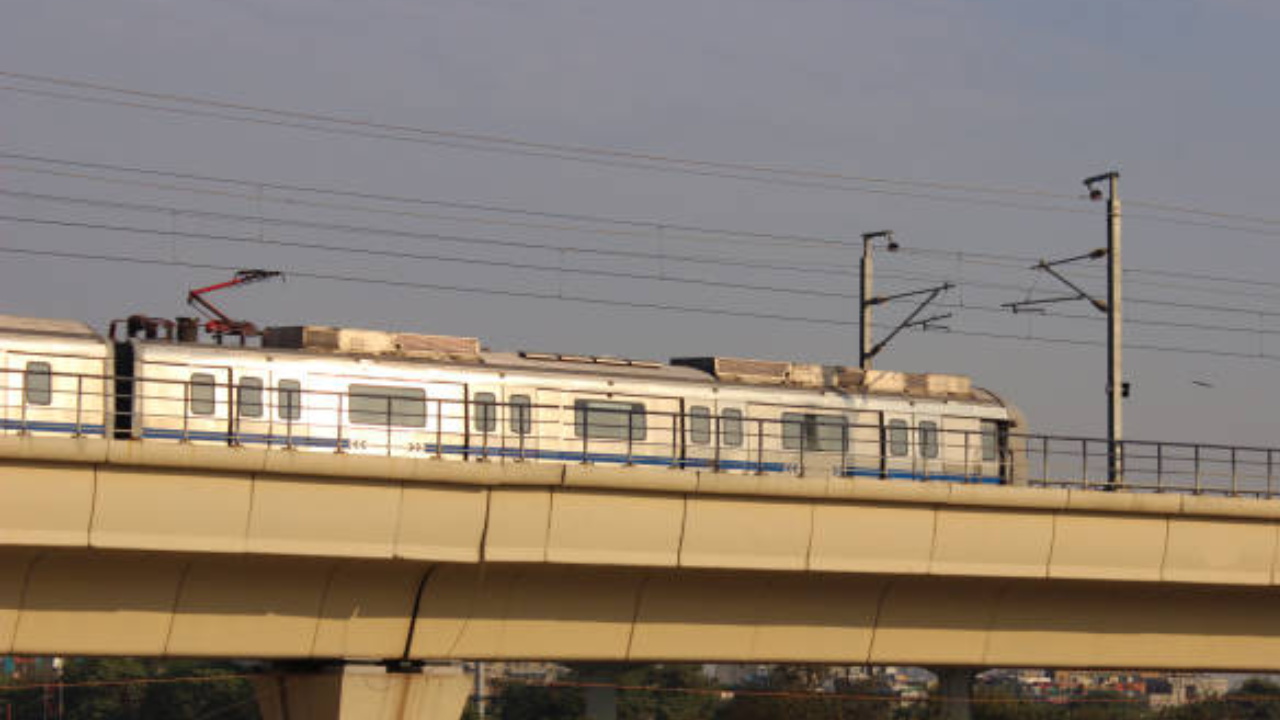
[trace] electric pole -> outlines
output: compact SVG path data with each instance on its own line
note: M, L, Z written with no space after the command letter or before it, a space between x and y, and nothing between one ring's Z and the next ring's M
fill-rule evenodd
M861 276L860 291L860 342L859 365L862 370L870 369L871 357L869 353L872 346L872 303L868 301L872 298L873 286L873 259L872 241L884 237L887 241L887 249L891 252L897 251L898 245L894 240L892 229L862 234L863 252L860 267Z
M1108 324L1108 487L1117 487L1123 483L1124 460L1123 455L1123 398L1126 394L1123 378L1121 225L1121 205L1118 193L1119 172L1113 171L1086 179L1084 183L1089 190L1091 200L1102 200L1102 193L1095 185L1105 180L1108 184L1107 196L1108 280L1107 320Z

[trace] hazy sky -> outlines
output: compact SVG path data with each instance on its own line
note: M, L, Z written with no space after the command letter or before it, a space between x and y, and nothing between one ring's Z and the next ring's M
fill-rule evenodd
M426 128L870 177L1041 190L1077 196L1082 177L1118 167L1125 200L1171 203L1265 218L1280 218L1279 5L1271 0L894 0L649 0L629 3L577 0L165 1L0 0L0 69ZM220 196L16 171L50 166L0 157L0 190L400 230L396 236L74 205L11 195L0 197L3 215L429 254L434 260L348 254L0 221L0 246L382 278L408 282L855 321L857 282L855 240L861 232L892 227L905 247L952 253L880 255L881 292L911 290L944 278L962 285L948 295L953 333L903 334L878 361L879 367L965 373L1022 406L1038 431L1104 434L1104 349L962 336L959 331L1102 341L1105 327L1083 302L1054 309L1083 319L1017 317L991 312L1001 303L1059 289L1018 263L974 256L1059 257L1085 252L1105 242L1103 206L1079 199L1012 195L966 196L1075 213L865 192L887 186L841 181L842 188L773 184L291 129L33 96L0 89L0 152L401 196L633 219L638 225L584 224L538 217L294 194L288 197L361 205L363 210L281 205L270 189L188 182ZM856 327L292 278L225 296L227 309L268 324L322 323L475 335L494 348L559 350L651 358L715 354L856 364ZM1136 272L1127 277L1131 344L1280 355L1280 304L1280 222L1182 215L1126 204L1125 267L1253 280L1255 284L1213 282ZM1279 361L1132 349L1127 358L1129 437L1274 444ZM184 289L221 280L219 271L25 257L0 254L0 312L82 318L98 326L129 313L184 314ZM475 243L476 239L848 270L816 274ZM848 240L849 247L759 242L760 238L689 237L682 224ZM608 271L609 277L448 262L448 257ZM619 278L618 273L710 280L720 286ZM1142 300L1245 309L1245 314L1141 304ZM1075 277L1102 293L1099 266L1082 266ZM4 87L88 93L2 77ZM827 295L725 288L724 284L766 285ZM144 180L141 176L83 170L82 174ZM1234 228L1160 222L1156 216ZM911 308L886 307L887 323ZM953 192L898 186L917 195Z

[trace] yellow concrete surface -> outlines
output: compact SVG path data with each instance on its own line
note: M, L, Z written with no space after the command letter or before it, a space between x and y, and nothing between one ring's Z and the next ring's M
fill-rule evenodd
M999 607L1002 591L1008 581L950 578L901 578L891 583L882 601L868 662L877 664L948 665L974 665L974 658L984 658L987 633L992 617Z
M132 553L92 554L76 551L43 553L28 570L14 641L14 651L24 654L61 655L74 648L75 654L159 656L164 654L176 598L189 561L180 555Z
M616 492L560 490L552 495L551 519L546 556L549 562L631 566L675 567L678 563L686 502L682 496L650 495Z
M1153 662L1166 667L1186 666L1205 670L1280 669L1280 601L1275 592L1244 588L1179 587L1129 584L1120 592L1116 586L1091 583L1047 584L1012 582L997 610L988 644L986 662L997 665L1017 665L1034 658L1034 664L1108 668L1149 666Z
M221 557L206 556L192 560L180 593L167 649L169 655L186 655L244 657L308 657L316 641L318 623L326 589L336 568L335 561L261 556Z
M255 553L348 557L393 558L402 483L370 480L362 481L270 475L260 475L255 478L247 546L249 551Z
M644 577L640 573L621 569L545 566L495 565L484 568L473 566L443 566L430 576L420 606L411 655L417 657L468 658L541 658L577 659L625 657L635 613L636 594Z
M1160 580L1168 530L1168 519L1149 516L1120 516L1081 512L1056 516L1049 573L1050 577L1069 579L1094 579L1155 582Z
M114 441L98 438L71 438L43 437L27 435L0 435L0 458L31 462L83 463L94 464L107 462L109 445Z
M1037 509L1044 510L1061 510L1067 508L1069 497L1068 490L1060 489L971 484L941 483L949 488L946 504L992 508Z
M0 654L8 654L13 652L13 644L23 593L25 589L28 569L37 556L34 551L0 551Z
M412 560L463 562L479 562L481 555L481 547L486 521L488 494L484 488L475 487L419 484L405 482L403 486L395 540L395 556Z
M928 504L940 504L945 503L950 494L949 484L938 482L912 482L859 478L833 478L828 485L828 496L834 500L860 500L881 503Z
M1166 581L1198 583L1216 583L1233 585L1268 585L1272 583L1280 530L1276 524L1249 520L1173 518L1169 522L1169 535L1163 577Z
M812 544L809 567L816 571L904 574L928 572L933 549L936 511L933 507L876 503L855 504L833 503L819 503L814 506Z
M1280 519L1280 500L1234 497L1181 495L1181 513L1186 516L1252 519Z
M416 563L367 563L348 561L339 565L329 576L311 655L320 658L332 657L378 659L397 657L404 652L418 589L430 566Z
M25 462L6 462L0 465L0 544L13 546L84 547L89 543L89 522L93 506L95 471L94 466Z
M242 475L149 469L130 470L105 466L99 471L93 508L91 542L95 547L169 551L244 552L253 487L252 478Z
M695 660L709 654L727 661L764 662L807 656L814 662L842 662L865 657L871 641L879 596L886 581L882 579L771 574L766 578L747 579L735 574L716 572L697 572L652 577L643 588L630 654L631 660Z
M672 493L694 492L698 486L699 473L693 470L599 465L570 464L564 466L564 486L575 488L617 489L631 491L646 491Z
M263 720L458 720L472 690L472 678L456 667L431 667L416 673L388 673L380 668L350 667L342 671L323 670L312 673L274 673L253 678Z
M680 562L685 567L770 569L775 570L802 570L806 568L812 527L812 505L807 502L705 497L692 497L688 500Z
M943 507L938 510L935 543L930 572L943 575L1002 577L1046 577L1055 516L1052 512L960 507Z
M544 562L546 558L546 547L551 515L551 493L548 489L532 488L496 488L490 491L488 514L488 524L484 540L484 558L489 561L500 562Z
M1134 514L1171 516L1181 513L1183 495L1176 494L1164 494L1109 492L1101 492L1094 490L1081 490L1073 489L1068 491L1069 495L1067 511L1093 511L1109 514Z

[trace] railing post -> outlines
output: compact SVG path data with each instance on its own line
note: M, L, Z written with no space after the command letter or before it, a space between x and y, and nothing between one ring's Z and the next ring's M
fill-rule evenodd
M182 403L183 425L182 442L187 442L189 433L189 421L188 417L190 390L190 382L183 382L183 398Z
M1158 493L1163 492L1163 443L1157 443L1156 446L1157 453L1156 464L1156 477L1157 475L1156 489Z
M842 477L846 474L848 452L850 444L850 428L847 421L842 430L842 440L840 468L838 475Z
M627 439L626 458L626 465L631 466L632 464L634 437L632 430L634 426L635 406L631 404L628 408L626 434Z
M715 445L714 450L714 459L713 470L719 473L721 464L721 413L717 412L714 419L714 424L713 428Z
M83 394L83 374L77 374L76 378L77 382L76 399L75 434L77 438L82 436L82 416Z
M519 458L522 462L525 458L526 436L533 431L533 427L534 405L532 401L527 405L522 407L521 414L517 421L516 429L518 436Z
M435 398L437 409L436 450L435 455L437 459L442 459L442 454L443 424L444 420L443 411L443 398Z
M1050 441L1048 435L1044 435L1042 438L1042 484L1047 487L1049 486Z
M344 393L340 392L337 395L336 428L335 453L343 453L343 433L344 411Z
M1088 443L1087 439L1081 439L1082 459L1082 467L1081 474L1083 486L1085 489L1089 489L1089 482L1087 473Z
M764 470L763 458L764 438L764 419L760 417L757 421L757 465L756 474L763 474Z
M591 409L589 403L584 403L582 407L582 464L588 464L588 440L590 424L590 415Z
M1201 493L1201 463L1200 456L1201 454L1199 445L1195 445L1193 449L1194 465L1194 493L1198 495Z
M1269 448L1266 452L1267 480L1267 498L1269 499L1273 493L1273 451Z
M1232 447L1230 451L1231 477L1231 496L1235 498L1238 494L1237 473L1237 447Z
M679 455L679 447L678 443L680 435L683 433L684 423L682 413L673 413L672 419L671 452L672 461L670 466L676 468L681 466Z
M392 402L391 398L386 398L386 436L385 440L386 454L389 458L391 456L392 434Z

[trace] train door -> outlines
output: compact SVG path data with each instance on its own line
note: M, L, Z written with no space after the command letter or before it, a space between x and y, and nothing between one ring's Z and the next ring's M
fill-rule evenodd
M505 404L504 389L501 384L491 381L485 382L471 382L468 387L469 401L467 412L468 424L468 456L480 459L501 458L505 447L507 429L503 421L507 415Z
M268 431L267 444L272 447L282 447L292 449L305 449L313 444L310 425L312 413L316 412L314 395L309 392L306 374L303 369L283 365L272 367L264 390L267 397Z
M240 367L234 378L233 402L232 443L251 447L267 445L270 433L270 411L268 399L268 384L270 376L267 367Z
M338 445L355 454L414 457L455 455L467 452L465 385L459 383L414 381L397 379L344 377L335 389L342 412L336 413L340 421Z
M841 473L848 462L851 435L848 415L840 409L786 408L752 404L749 408L751 429L755 432L755 465L765 472L788 472L807 475Z
M946 416L943 419L943 456L945 465L944 469L949 479L957 481L968 481L981 475L982 444L979 419L973 418Z
M572 408L565 408L563 394L560 390L539 388L533 396L532 419L530 433L524 438L525 442L532 441L536 449L531 453L525 453L526 457L555 462L565 459L575 444L572 437L573 427Z
M518 461L537 457L539 450L539 430L541 415L536 407L538 403L538 389L530 387L508 386L505 389L505 401L502 409L500 422L503 429L503 456Z
M713 468L717 466L721 440L716 431L720 421L718 404L714 398L698 398L683 400L683 463L686 468Z
M943 444L942 417L940 413L917 410L914 414L913 436L915 453L916 475L922 479L946 479Z
M884 453L883 458L884 477L891 479L915 479L917 475L915 445L915 440L912 436L913 430L913 418L910 411L887 410L882 412Z
M718 433L718 454L717 465L721 471L744 473L750 469L750 435L748 431L744 405L730 401L717 403L717 419L712 428L713 433Z
M844 465L844 475L853 477L878 478L882 477L884 451L882 446L881 415L879 411L859 410L848 413L850 420L850 445Z
M144 361L141 365L142 380L135 384L135 413L139 418L139 427L143 438L176 440L190 442L226 444L232 440L231 395L233 372L229 366L203 363L165 363Z

